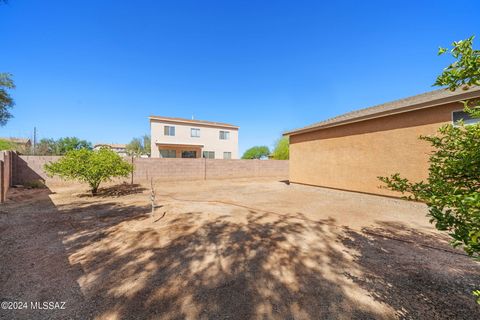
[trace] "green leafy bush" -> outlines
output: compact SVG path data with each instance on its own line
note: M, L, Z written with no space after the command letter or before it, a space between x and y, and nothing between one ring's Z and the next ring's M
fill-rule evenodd
M276 141L275 147L273 153L273 158L279 160L288 160L289 158L289 140L287 137L283 137Z
M454 126L450 124L441 127L436 136L424 136L420 138L430 143L434 150L429 159L429 173L427 181L412 182L397 173L388 177L378 177L381 181L385 183L387 188L404 194L408 194L407 199L424 201L428 206L430 221L434 223L437 229L448 232L451 237L453 246L462 246L467 253L480 261L480 123L466 126L461 122ZM467 91L472 85L480 85L480 50L473 49L473 36L465 40L454 42L451 49L440 48L439 55L450 54L455 60L437 77L435 85L446 86L452 91L460 88ZM464 109L471 117L480 118L480 101L476 100L464 101ZM478 298L476 302L480 304L480 290L476 290L472 293Z
M480 258L480 124L465 126L461 123L457 126L449 125L442 126L439 130L439 135L433 136L423 136L419 138L430 143L434 150L429 159L429 175L427 181L411 182L397 173L388 177L379 177L380 180L386 184L387 188L407 194L406 198L412 200L419 200L425 202L429 209L430 221L434 223L437 229L448 232L451 237L453 246L462 246L469 255Z
M242 159L260 159L264 157L268 157L268 156L270 153L270 151L268 147L266 146L255 146L245 151L242 157Z
M94 151L86 149L74 150L68 152L61 158L57 161L45 165L45 170L49 176L58 176L63 179L68 180L75 180L88 183L91 188L92 195L96 195L100 183L108 181L115 177L127 177L133 169L132 165L124 160L117 153L105 148L103 148L97 151Z
M0 151L7 150L16 150L16 145L13 143L9 141L4 140L0 140Z

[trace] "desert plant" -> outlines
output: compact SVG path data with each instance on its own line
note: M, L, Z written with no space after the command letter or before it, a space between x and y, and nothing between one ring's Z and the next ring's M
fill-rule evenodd
M61 158L57 161L45 165L45 171L51 177L56 175L65 180L75 180L88 183L91 189L92 195L96 195L99 187L100 183L108 181L115 177L126 177L131 173L133 166L129 163L125 161L116 153L106 148L101 148L100 150L94 151L87 149L82 149L69 151Z

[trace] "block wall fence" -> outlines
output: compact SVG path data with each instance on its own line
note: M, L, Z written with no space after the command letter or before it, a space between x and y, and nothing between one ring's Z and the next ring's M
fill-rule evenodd
M230 179L241 178L272 177L282 179L288 179L288 173L289 169L288 160L239 160L207 159L200 158L194 159L133 158L134 167L133 176L134 183L145 183L151 180L158 181ZM44 165L50 162L58 160L61 156L24 156L11 152L2 152L0 158L2 177L1 195L3 200L10 186L25 184L32 181L41 180L47 185L66 183L58 178L49 178L43 170ZM119 180L131 182L131 177ZM132 162L132 158L125 158L127 162Z

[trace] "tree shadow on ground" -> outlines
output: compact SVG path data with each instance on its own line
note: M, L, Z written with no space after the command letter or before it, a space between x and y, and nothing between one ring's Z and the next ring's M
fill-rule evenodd
M86 193L78 195L80 198L87 197L111 198L137 194L143 193L147 189L140 184L120 183L122 184L111 185L113 186L103 187L99 188L96 195L94 196L90 193Z
M56 207L49 196L54 193L47 189L18 189L2 207L3 213L0 217L0 301L18 302L27 303L28 307L20 310L13 309L0 309L0 319L88 319L94 317L95 310L90 306L92 301L84 295L77 280L85 274L81 264L71 262L64 244L65 234L76 233L78 237L78 244L83 247L102 238L108 228L124 221L143 218L148 209L137 205L123 206L111 201L100 204L85 206L90 209L89 213L81 209L63 211ZM31 307L30 302L65 302L65 309L55 310L36 310Z
M480 265L476 263L462 251L454 249L448 245L448 237L440 234L426 234L399 223L385 222L380 222L378 227L372 228L365 228L362 233L346 230L346 236L342 242L347 248L354 249L357 253L354 260L363 271L363 276L357 276L347 273L347 276L364 289L376 300L392 307L400 319L417 319L427 317L431 319L477 319L480 315L480 306L475 303L470 291L480 287Z
M47 195L38 200L0 216L8 225L0 230L0 240L8 246L1 253L11 259L3 271L17 279L19 286L3 275L2 289L19 290L11 298L48 299L68 300L69 309L59 312L24 312L25 318L172 319L384 319L394 318L473 319L479 311L469 293L479 276L478 266L466 257L442 250L432 249L434 245L443 249L443 238L425 234L400 224L380 223L376 229L366 229L361 232L338 227L333 219L312 222L301 213L280 215L252 209L207 204L197 207L184 204L183 210L173 210L169 203L162 210L170 210L163 220L157 221L162 212L150 217L150 206L107 198L91 199L55 206ZM25 271L17 267L34 262L34 267ZM7 313L7 318L18 317L19 313ZM11 228L21 228L22 238ZM23 255L14 255L20 245Z

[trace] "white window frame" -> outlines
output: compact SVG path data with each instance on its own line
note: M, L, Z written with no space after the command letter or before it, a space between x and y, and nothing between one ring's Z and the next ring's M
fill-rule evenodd
M223 159L232 159L232 152L223 152ZM226 157L226 155L227 154L230 156Z
M202 153L202 157L204 158L211 159L215 159L215 151L203 151ZM208 155L206 158L205 153L209 154ZM210 157L211 154L214 157Z
M198 138L200 137L200 129L198 128L191 128L191 137ZM195 135L194 133L195 131Z
M175 126L173 126L165 125L164 128L164 135L167 136L175 136Z
M230 131L228 131L220 130L219 133L219 139L222 140L229 140L230 138ZM222 136L222 132L223 134L223 139Z

